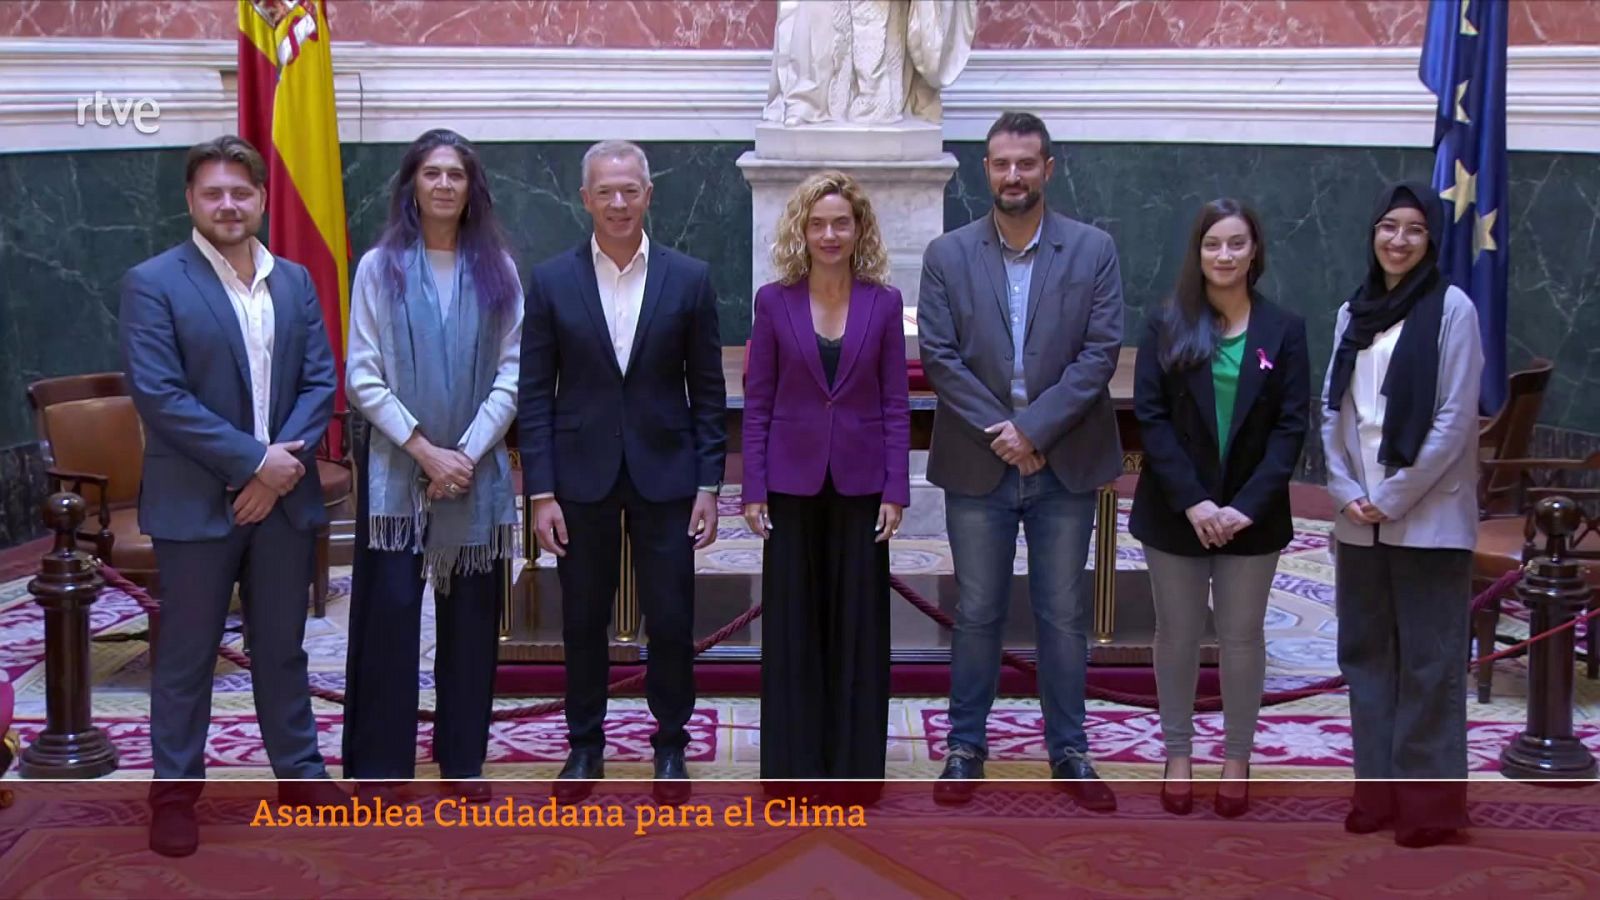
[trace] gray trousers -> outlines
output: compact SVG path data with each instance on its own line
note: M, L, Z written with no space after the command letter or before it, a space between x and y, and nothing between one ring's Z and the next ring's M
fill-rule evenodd
M277 779L323 779L327 774L319 748L308 684L307 655L303 648L308 590L312 576L313 534L293 527L278 504L261 523L234 528L225 539L193 542L155 540L154 549L162 575L161 625L151 684L151 746L156 779L202 779L205 774L205 748L211 716L213 678L233 588L238 583L245 599L244 618L251 645L253 694L262 741ZM191 798L200 792L197 783L186 791Z
M1154 664L1165 747L1168 757L1188 757L1192 754L1193 718L1200 649L1209 603L1213 605L1219 645L1225 733L1225 759L1249 761L1261 702L1265 669L1264 619L1280 553L1246 556L1218 554L1196 557L1174 555L1146 546L1144 550L1150 574L1155 612Z
M1369 548L1339 542L1335 551L1339 667L1349 687L1355 776L1359 779L1465 779L1468 773L1466 735L1467 674L1472 552L1458 549L1419 549L1377 545ZM1407 803L1400 784L1371 784L1357 787L1356 805L1374 815L1413 819L1414 827L1459 827L1465 824L1464 796L1451 791Z

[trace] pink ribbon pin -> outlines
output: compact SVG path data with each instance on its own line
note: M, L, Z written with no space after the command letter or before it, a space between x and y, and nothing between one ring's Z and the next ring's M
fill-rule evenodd
M1268 358L1263 348L1258 348L1257 351L1259 366L1260 370L1269 370L1273 369L1274 365Z

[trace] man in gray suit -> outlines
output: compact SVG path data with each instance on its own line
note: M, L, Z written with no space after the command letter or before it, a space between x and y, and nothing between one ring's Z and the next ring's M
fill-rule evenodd
M993 213L934 240L925 253L918 308L920 351L925 371L939 397L928 464L928 479L945 490L947 526L960 594L953 642L948 757L934 799L955 805L972 799L987 754L986 719L995 697L1019 524L1026 530L1030 594L1038 641L1038 683L1052 773L1084 809L1115 810L1115 797L1093 770L1084 729L1088 622L1084 570L1099 488L1121 474L1121 451L1108 386L1117 364L1123 331L1123 305L1118 256L1109 234L1046 209L1042 196L1055 164L1045 123L1029 113L1007 112L989 130L985 165L994 199Z
M188 153L186 198L194 229L188 240L130 269L121 285L120 340L132 395L145 431L145 450L139 508L140 529L152 537L161 575L162 621L152 677L151 738L155 778L189 781L152 785L151 850L176 857L193 853L199 841L193 807L201 788L216 655L235 582L243 589L258 721L275 776L281 779L327 779L309 698L306 655L302 648L315 528L326 520L313 455L332 414L335 383L331 351L314 285L304 267L272 256L256 238L265 204L265 164L252 146L237 137L227 136L195 146ZM281 789L280 798L293 802L342 803L346 797L329 781Z

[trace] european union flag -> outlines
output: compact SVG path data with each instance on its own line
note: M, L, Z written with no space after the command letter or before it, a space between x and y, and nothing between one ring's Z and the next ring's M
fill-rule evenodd
M1485 360L1481 398L1482 411L1491 415L1503 405L1507 386L1506 355L1508 260L1506 120L1507 0L1431 0L1419 73L1422 81L1438 98L1434 142L1436 157L1432 183L1446 202L1450 217L1446 233L1440 237L1441 269L1452 283L1468 293L1477 306Z

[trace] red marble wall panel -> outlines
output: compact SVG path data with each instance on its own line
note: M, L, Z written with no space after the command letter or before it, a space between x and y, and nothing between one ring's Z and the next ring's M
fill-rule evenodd
M330 28L337 39L385 44L572 46L615 48L753 49L771 47L776 9L769 0L371 0L332 0L329 5ZM0 3L0 36L30 37L53 36L182 39L228 39L236 33L236 0L5 0Z
M1423 38L1427 0L1055 0L994 0L983 5L976 45L988 48L1148 48L1179 47L1214 48L1359 46L1419 46ZM1600 43L1600 4L1591 0L1513 0L1509 39L1512 44L1567 44Z
M984 48L1077 48L1412 46L1420 44L1427 0L981 0L977 46ZM763 49L771 46L777 0L333 0L330 5L331 28L338 39L386 44L573 46L618 48ZM188 39L232 37L235 19L235 0L6 0L0 4L0 36L29 37L54 36ZM1513 44L1600 44L1600 3L1593 0L1514 0L1510 39Z

